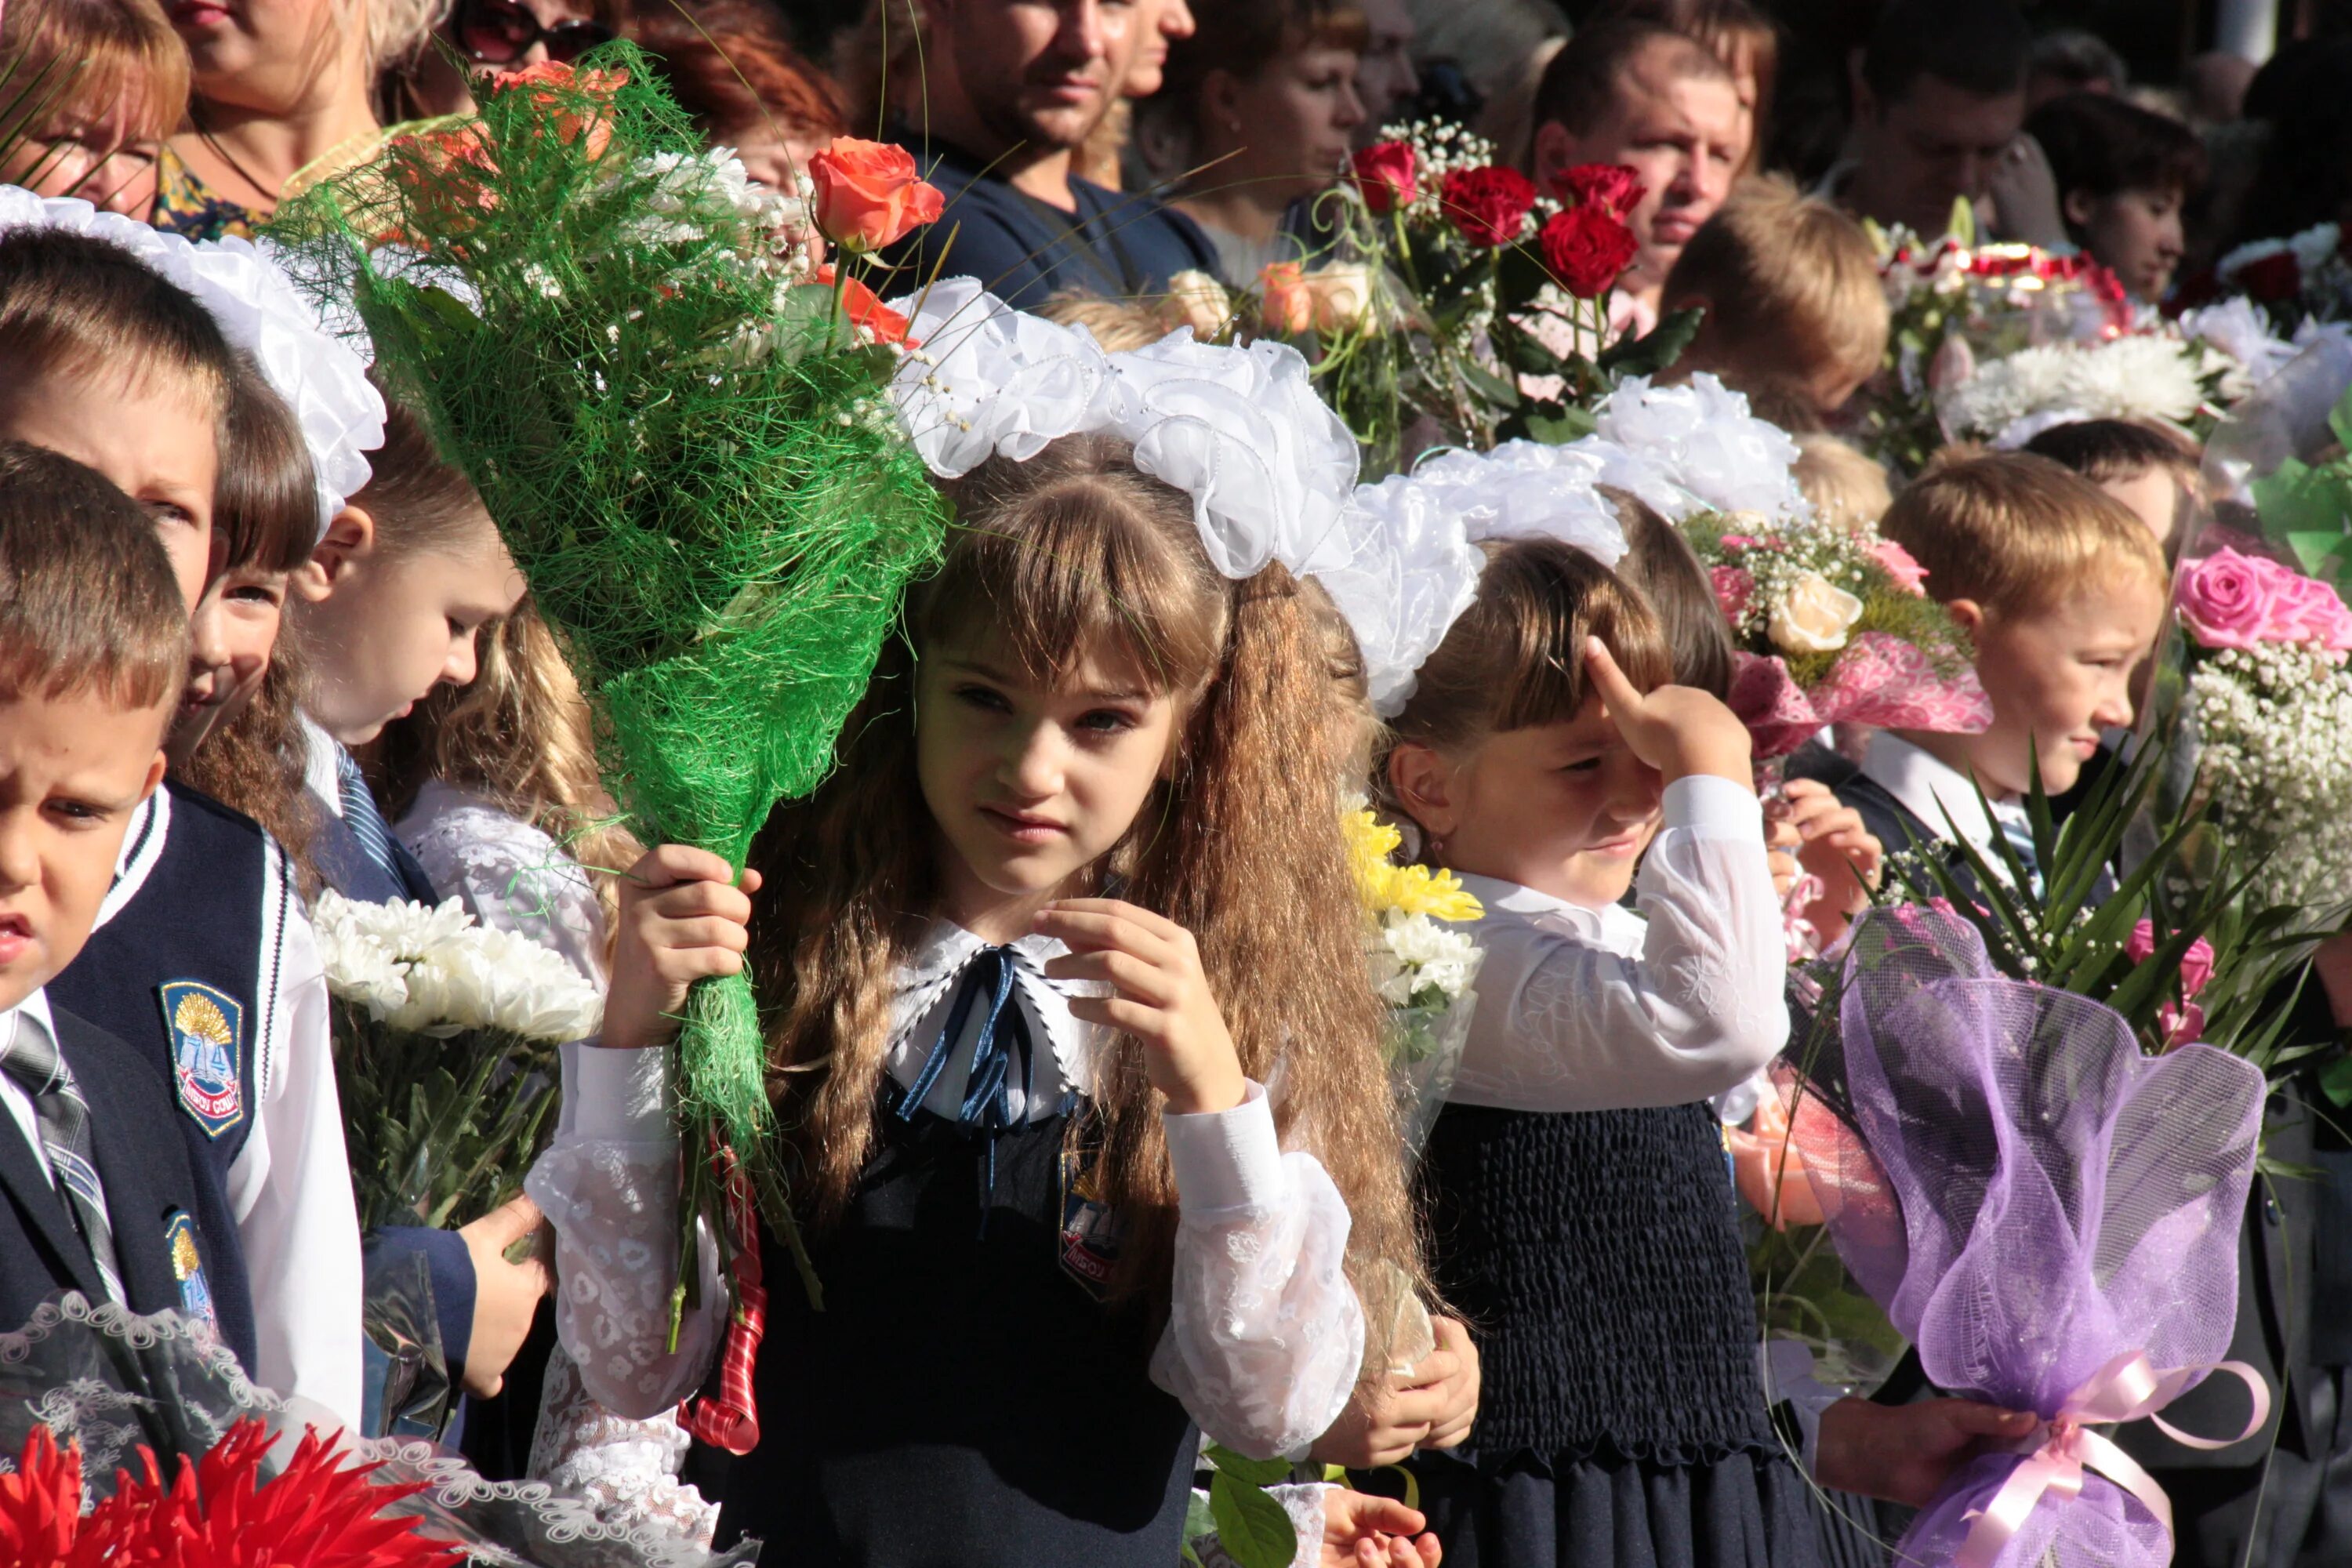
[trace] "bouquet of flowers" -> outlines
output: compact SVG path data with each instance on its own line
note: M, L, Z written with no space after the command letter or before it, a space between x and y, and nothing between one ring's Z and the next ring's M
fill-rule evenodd
M435 909L415 903L355 903L328 889L313 910L335 1012L334 1058L361 1222L369 1230L390 1223L458 1227L510 1200L542 1146L557 1089L556 1047L594 1034L601 1023L602 994L562 957L528 938L478 925L454 899Z
M768 192L701 139L632 45L613 44L583 58L497 78L481 89L479 119L392 142L375 164L313 189L284 221L323 295L355 307L394 391L425 412L444 452L473 479L577 671L594 714L605 779L641 842L698 845L738 866L775 802L812 789L831 767L838 727L863 690L907 580L937 558L945 512L884 391L907 353L905 324L858 277L864 257L939 215L940 198L900 150L845 141L811 160L806 195ZM789 1245L814 1296L775 1152L756 1006L747 980L737 975L694 987L675 1048L690 1216L706 1215L739 1261L752 1247L750 1198ZM681 1308L698 1273L689 1255L674 1301Z
M2186 426L2218 395L2229 363L2210 364L2196 344L2168 333L2152 332L2028 346L2002 358L1981 361L1971 373L1949 381L1935 393L1935 405L1943 428L1954 438L1988 441L1999 448L2015 448L2049 426L2095 418L2153 420Z
M1200 327L1228 318L1244 334L1288 340L1308 356L1325 395L1368 447L1368 476L1396 471L1412 447L1450 444L1484 449L1515 434L1563 440L1585 432L1572 411L1627 375L1669 364L1696 321L1680 320L1636 344L1609 345L1606 298L1637 247L1624 219L1643 193L1630 168L1591 164L1569 172L1566 203L1546 196L1481 139L1453 124L1386 127L1382 141L1356 153L1347 181L1315 205L1315 226L1333 237L1318 256L1270 265L1239 300L1226 300L1205 280L1177 279L1175 293Z
M2252 890L2265 906L2305 910L2314 930L2333 926L2352 905L2352 614L2333 586L2258 555L2244 555L2227 546L2181 565L2176 579L2176 612L2189 649L2184 713L2198 747L2197 797L2208 803L2218 836L2260 868Z
M2321 223L2290 237L2248 242L2224 254L2214 266L2213 287L2217 293L2242 293L2265 310L2283 330L2308 321L2333 321L2352 317L2352 257L2347 257L2341 228L2335 223Z
M1682 529L1714 581L1718 602L1732 627L1738 661L1729 704L1749 728L1760 760L1785 756L1832 723L1975 733L1990 721L1990 703L1975 678L1967 635L1944 608L1923 593L1925 572L1901 546L1867 530L1853 530L1803 515L1744 512L1702 512L1682 521Z
M2153 1480L2094 1426L2150 1415L2216 1370L2242 1376L2254 1391L2258 1431L2269 1394L2252 1370L2223 1361L2233 1330L2238 1233L2255 1161L2264 1094L2263 1076L2248 1062L2195 1043L2150 1058L2116 1013L2073 992L2005 978L1990 964L1975 927L1952 915L1914 905L1872 912L1857 928L1839 986L1808 1045L1807 1083L1792 1132L1843 1264L1917 1349L1927 1374L1938 1388L2040 1415L2044 1425L2023 1442L1969 1460L1921 1511L1896 1550L1900 1560L1997 1568L2160 1568L2171 1556L2169 1504Z
M1483 954L1467 935L1446 928L1480 918L1482 907L1450 871L1393 863L1402 835L1359 803L1343 819L1360 895L1378 931L1371 957L1378 990L1390 1009L1385 1041L1409 1150L1417 1152L1438 1112L1459 1060L1475 999L1473 986Z

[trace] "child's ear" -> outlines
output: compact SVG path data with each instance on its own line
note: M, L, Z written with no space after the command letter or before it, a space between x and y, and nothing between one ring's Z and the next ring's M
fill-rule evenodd
M1430 837L1443 838L1451 835L1458 825L1458 811L1454 801L1454 769L1437 751L1417 742L1400 742L1391 748L1387 766L1389 783L1397 801Z
M1982 605L1976 600L1963 598L1947 602L1946 608L1961 626L1973 637L1980 631L1987 618Z
M2063 216L2069 226L2078 229L2084 227L2090 223L2095 204L2095 198L2087 189L2077 188L2063 194L2061 204Z
M373 549L377 530L371 513L356 505L346 505L332 520L310 557L289 575L289 588L307 602L316 603L325 601L346 577L352 565Z
M151 797L163 781L168 769L168 760L166 752L159 748L151 763L144 783L139 794L139 800L142 802Z

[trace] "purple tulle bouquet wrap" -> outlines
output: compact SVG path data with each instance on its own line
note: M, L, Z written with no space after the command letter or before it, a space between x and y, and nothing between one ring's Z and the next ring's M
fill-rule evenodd
M1840 988L1806 1047L1808 1090L1791 1134L1845 1267L1917 1349L1927 1374L1941 1389L2043 1417L2028 1439L1968 1462L1918 1516L1898 1548L1897 1562L1978 1568L2162 1568L2172 1557L2169 1506L2159 1488L2097 1428L2151 1415L2216 1370L2247 1381L2260 1425L2269 1394L2252 1370L2223 1361L2236 1313L2238 1235L2257 1152L2265 1080L2249 1062L2200 1043L2148 1057L2117 1013L2080 994L2000 976L1969 922L1936 909L1906 906L1873 912L1856 929Z

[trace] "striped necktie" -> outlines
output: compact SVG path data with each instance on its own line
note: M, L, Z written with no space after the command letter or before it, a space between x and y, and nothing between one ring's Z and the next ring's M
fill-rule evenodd
M376 804L369 785L349 751L338 744L335 752L341 819L370 860L398 887L405 885L393 852L391 830Z
M911 1121L943 1073L970 1017L979 1005L985 1004L956 1121L982 1139L984 1151L981 1180L981 1236L985 1237L996 1175L996 1141L1013 1129L1010 1100L1011 1075L1017 1054L1025 1113L1034 1096L1034 1054L1030 1031L1015 994L1015 951L1008 946L986 946L974 957L960 981L947 1023L898 1110L901 1120Z
M66 1196L68 1212L85 1240L109 1298L119 1304L126 1300L119 1276L105 1193L93 1156L87 1107L70 1069L47 1030L20 1010L14 1017L5 1046L0 1047L0 1071L5 1071L33 1100L40 1145L59 1191Z
M2021 891L2037 900L2043 896L2043 880L2035 847L2030 821L2022 811L1996 810L1993 815L1995 826L2014 852L2024 868L2027 885Z

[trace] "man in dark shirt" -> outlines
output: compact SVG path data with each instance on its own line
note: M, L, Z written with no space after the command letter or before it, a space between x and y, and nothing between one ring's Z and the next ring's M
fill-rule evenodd
M1127 28L1151 26L1163 7L1121 0L934 0L917 100L894 104L899 139L947 200L943 217L885 254L888 262L905 268L890 291L911 291L942 268L946 275L971 275L1015 307L1034 308L1057 294L1075 293L1116 299L1165 292L1173 275L1191 268L1215 273L1214 248L1193 221L1149 195L1115 193L1075 176L1071 157L1118 99Z

